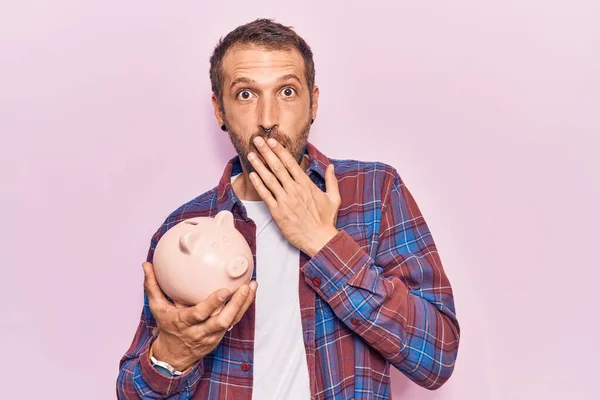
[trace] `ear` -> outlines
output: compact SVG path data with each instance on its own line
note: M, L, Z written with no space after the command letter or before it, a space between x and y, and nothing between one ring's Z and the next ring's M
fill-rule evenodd
M201 237L201 234L197 232L189 232L181 236L179 243L181 251L187 254L192 254L196 245L199 241Z
M223 111L217 97L215 93L213 93L211 99L213 107L214 114L216 118L219 125L220 126L224 124L224 118Z
M218 226L223 226L227 225L234 226L234 221L233 214L229 211L227 210L223 210L218 213L217 214L214 218Z
M313 98L312 105L311 114L311 118L314 120L317 116L318 106L320 91L318 86L314 85L312 94Z
M231 261L227 267L227 274L232 278L236 279L245 274L248 269L248 261L246 257L241 256L237 256Z

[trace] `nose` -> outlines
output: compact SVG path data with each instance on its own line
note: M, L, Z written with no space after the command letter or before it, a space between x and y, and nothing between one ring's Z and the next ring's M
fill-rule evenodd
M261 130L265 133L270 133L274 129L278 128L279 118L279 105L275 99L263 98L261 101L259 108L259 126Z
M272 130L278 126L276 125L274 125L269 128L264 127L266 126L260 125L260 128L263 132L268 134L271 133Z

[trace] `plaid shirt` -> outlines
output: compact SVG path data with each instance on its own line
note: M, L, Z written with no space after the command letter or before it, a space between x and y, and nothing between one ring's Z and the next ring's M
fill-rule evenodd
M311 399L390 399L390 364L419 385L432 390L440 387L452 374L457 354L460 334L451 288L429 229L412 196L393 167L380 162L328 159L309 142L306 149L311 163L306 172L313 182L324 191L325 168L330 162L334 164L342 200L337 219L338 234L311 259L301 251L299 267L299 294L304 342L309 372ZM255 325L255 309L253 303L239 323L226 333L219 345L181 377L169 377L156 370L150 363L148 350L155 338L151 331L156 325L144 293L144 304L139 325L130 347L121 360L116 389L119 399L251 399L253 382L253 344ZM260 269L260 259L256 264L255 225L248 217L244 207L231 188L230 177L242 171L237 155L228 162L218 186L185 204L170 214L152 238L147 260L151 262L156 243L168 229L187 218L216 215L220 210L230 210L234 216L235 226L246 238L252 250L256 267L253 278Z

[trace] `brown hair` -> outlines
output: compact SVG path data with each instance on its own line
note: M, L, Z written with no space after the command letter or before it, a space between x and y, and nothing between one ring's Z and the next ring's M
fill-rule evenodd
M221 38L216 46L210 59L210 77L212 90L222 106L222 87L223 83L222 62L224 56L229 49L236 44L247 45L253 45L265 48L271 50L286 50L297 49L303 57L305 68L305 72L312 105L312 90L314 86L315 75L315 71L312 52L308 44L290 27L285 26L270 19L259 19L238 27L225 36L225 38Z

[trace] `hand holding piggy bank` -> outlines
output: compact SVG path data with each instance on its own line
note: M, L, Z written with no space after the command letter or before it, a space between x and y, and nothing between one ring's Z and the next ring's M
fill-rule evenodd
M232 213L224 209L214 217L198 217L185 220L172 227L161 237L154 251L154 270L158 284L165 294L170 297L178 308L193 306L203 301L212 293L225 287L231 294L242 285L250 282L254 268L252 252L244 237L235 227Z

